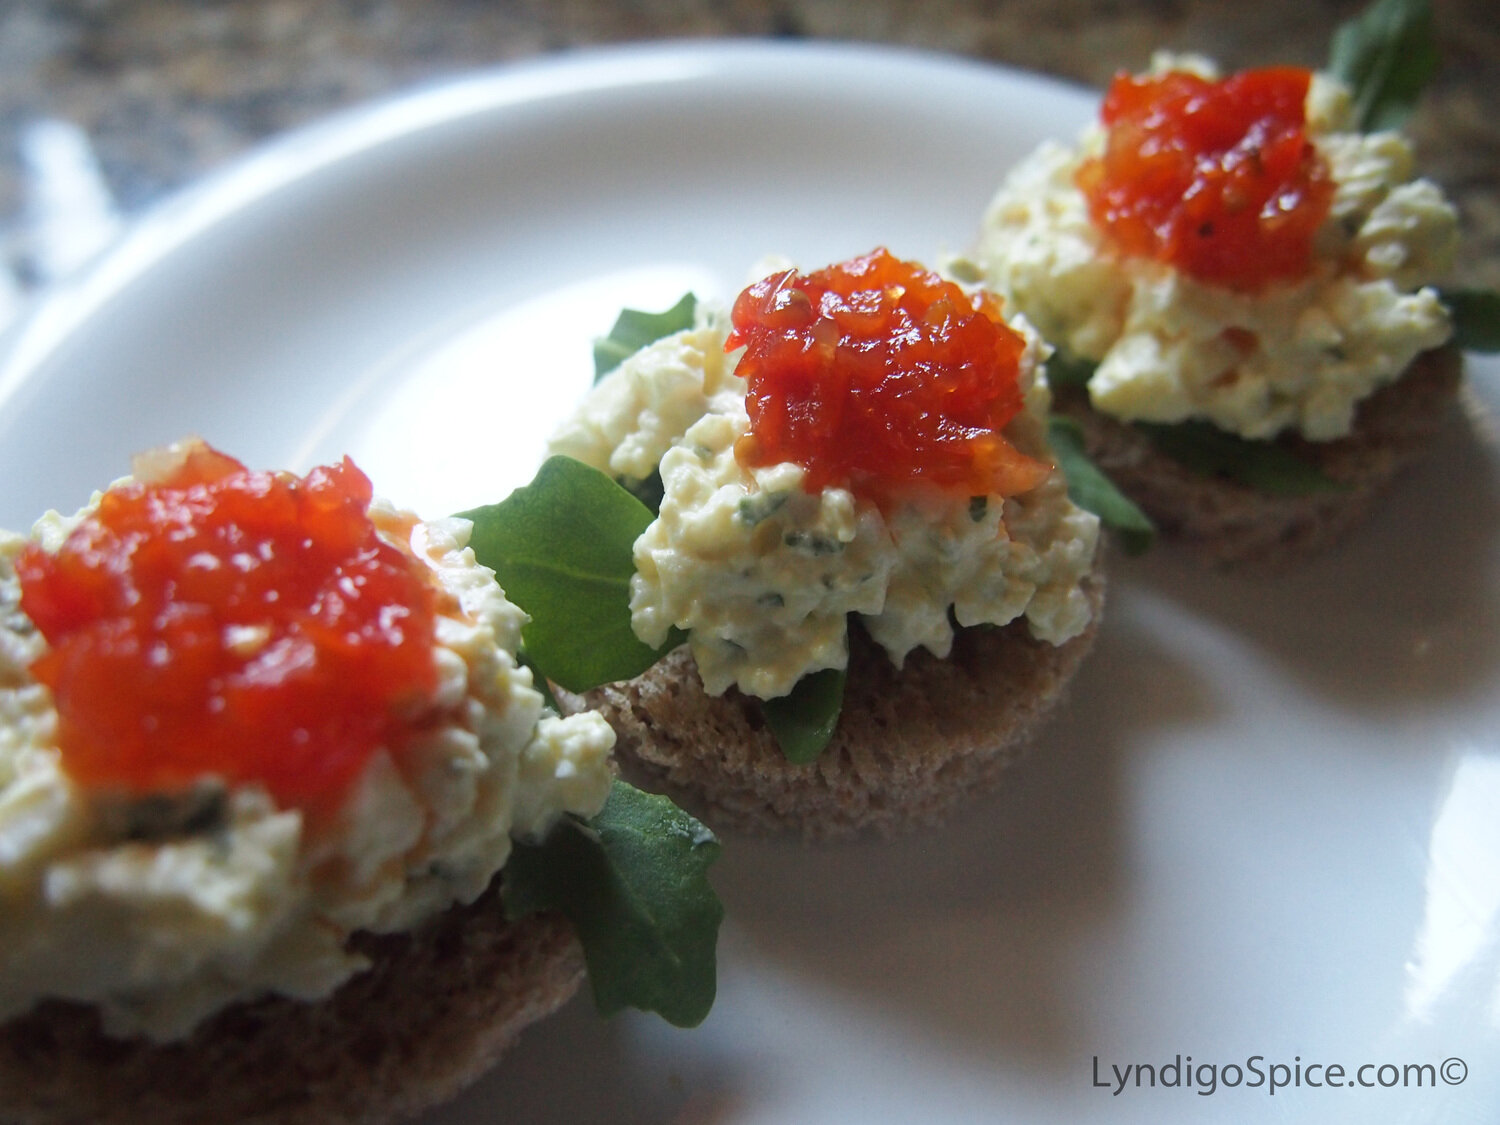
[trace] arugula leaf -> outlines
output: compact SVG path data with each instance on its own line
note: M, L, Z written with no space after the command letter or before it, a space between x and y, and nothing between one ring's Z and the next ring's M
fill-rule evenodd
M622 482L622 486L651 511L654 516L659 514L661 504L664 498L664 482L658 468L643 480L626 483Z
M1326 476L1315 466L1282 446L1270 442L1244 439L1201 420L1168 424L1135 423L1162 452L1202 475L1222 475L1269 495L1294 496L1344 489L1344 485Z
M1072 419L1054 415L1048 420L1049 441L1067 480L1069 496L1076 504L1098 516L1103 524L1116 532L1127 555L1138 556L1153 546L1156 532L1155 525L1141 509L1118 489L1110 479L1087 456L1082 428Z
M621 311L608 336L596 339L593 348L595 372L595 382L637 351L661 338L692 326L696 310L696 297L689 291L673 307L660 313L650 313L628 308Z
M1097 362L1070 357L1056 351L1046 362L1047 381L1051 387L1085 387L1097 368Z
M1353 90L1357 128L1366 132L1397 128L1410 116L1423 89L1437 69L1438 61L1430 0L1376 0L1362 14L1339 27L1332 38L1328 70Z
M809 764L816 760L832 738L840 716L847 675L845 669L825 669L802 677L787 696L762 701L763 714L786 759L793 764Z
M555 456L545 462L530 485L519 488L503 501L459 514L475 523L470 543L479 562L493 569L508 597L532 617L521 633L528 659L547 677L570 691L581 692L601 684L636 677L684 638L675 630L660 650L640 642L630 626L629 587L634 570L633 543L652 521L652 513L609 476L568 457Z
M514 921L540 910L557 909L571 921L582 943L596 1006L606 1016L628 1007L657 1012L676 1027L693 1027L702 1022L713 1005L716 989L716 942L724 908L706 879L706 870L720 854L720 844L707 828L664 797L646 794L617 779L601 812L588 823L572 817L562 819L540 844L517 843L502 873L502 898L508 920Z
M1440 290L1440 298L1452 315L1454 326L1454 342L1465 350L1487 353L1500 352L1500 292L1482 289Z

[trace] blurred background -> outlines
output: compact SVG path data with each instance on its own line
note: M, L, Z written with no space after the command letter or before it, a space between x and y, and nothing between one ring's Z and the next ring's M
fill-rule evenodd
M1236 5L1204 0L244 0L3 0L0 4L0 265L0 319L14 312L24 295L85 263L131 219L165 196L265 139L343 107L507 61L626 41L718 37L801 37L890 43L984 59L1100 87L1120 67L1140 67L1156 47L1202 51L1230 68L1281 61L1315 65L1324 60L1330 29L1362 8L1364 0L1261 0ZM1412 125L1426 173L1441 183L1462 210L1467 233L1455 282L1500 287L1500 19L1493 0L1434 0L1443 67Z

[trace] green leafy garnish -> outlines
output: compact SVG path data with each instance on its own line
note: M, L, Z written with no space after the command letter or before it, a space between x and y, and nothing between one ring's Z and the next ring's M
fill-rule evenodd
M1328 477L1315 466L1284 447L1270 442L1244 439L1201 420L1169 424L1135 423L1162 452L1190 469L1203 475L1221 475L1269 495L1296 496L1343 489L1344 485Z
M1082 428L1071 418L1051 416L1048 427L1049 441L1067 480L1069 497L1079 506L1097 515L1102 523L1116 533L1126 553L1132 556L1144 553L1154 543L1156 528L1150 518L1113 483L1087 456Z
M601 812L588 823L573 817L563 818L540 844L517 843L503 871L502 896L507 918L512 922L537 911L558 910L572 922L583 947L596 1007L606 1016L628 1007L656 1012L677 1027L693 1027L702 1022L713 1005L716 989L716 941L724 910L705 873L720 853L720 844L708 829L666 798L644 793L617 779Z
M1364 132L1398 128L1412 114L1420 94L1438 67L1432 12L1428 0L1376 0L1362 14L1339 27L1332 38L1328 71L1352 89L1357 127Z
M671 308L659 313L650 313L628 308L621 311L608 336L594 340L593 351L596 382L635 352L659 339L692 326L696 310L696 297L688 292Z
M829 743L838 724L846 682L846 669L826 669L801 677L788 695L762 701L762 712L785 758L793 764L808 764L816 760Z
M658 468L642 481L622 481L622 486L648 508L654 516L659 514L661 504L664 497L664 483Z
M475 523L470 543L479 562L493 569L509 598L532 617L521 633L527 657L545 676L571 691L581 692L604 683L634 678L683 640L676 631L660 650L640 642L630 626L629 587L634 568L632 545L654 516L641 502L605 474L568 457L555 456L545 461L531 484L517 489L506 500L459 514Z
M1500 352L1500 292L1483 289L1442 290L1439 297L1452 315L1454 327L1454 343L1466 350L1488 353Z
M1053 387L1085 387L1097 368L1095 361L1070 357L1056 351L1046 362L1046 374L1049 385Z

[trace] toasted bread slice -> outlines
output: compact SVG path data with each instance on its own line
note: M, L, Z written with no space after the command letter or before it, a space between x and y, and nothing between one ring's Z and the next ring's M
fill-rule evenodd
M577 990L584 976L583 954L570 925L558 915L533 915L515 924L505 922L495 882L474 904L449 910L410 934L356 937L356 945L374 964L321 1003L276 997L238 1005L203 1023L184 1041L165 1044L105 1037L93 1008L52 1001L0 1027L0 1120L9 1125L339 1125L387 1123L402 1120L450 1098L486 1071L523 1028L558 1008Z
M809 839L830 839L863 833L889 834L940 823L955 806L992 787L1025 750L1039 723L1051 710L1094 641L1106 584L1099 563L1084 585L1094 609L1088 630L1059 647L1033 639L1024 622L959 630L949 657L941 660L918 648L899 670L861 629L851 628L847 688L839 724L830 744L812 765L789 764L764 722L759 702L732 689L718 698L706 695L686 645L636 679L604 686L580 696L559 693L563 709L597 708L617 731L616 756L624 773L644 787L662 789L712 827L758 833L793 832Z
M1156 522L1164 536L1185 542L1217 566L1274 569L1295 563L1337 542L1367 515L1375 499L1428 449L1456 395L1461 375L1461 353L1451 346L1420 354L1402 377L1364 400L1349 437L1323 443L1283 437L1282 445L1344 487L1305 495L1269 495L1227 478L1199 474L1157 450L1140 430L1093 410L1081 389L1059 388L1053 408L1081 423L1089 457Z

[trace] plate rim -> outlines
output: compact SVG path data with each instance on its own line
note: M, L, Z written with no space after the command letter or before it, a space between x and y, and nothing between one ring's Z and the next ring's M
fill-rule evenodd
M344 105L254 142L211 169L172 188L125 221L121 235L78 272L23 300L20 312L0 332L0 414L23 383L90 317L129 285L199 237L255 206L365 154L428 130L492 114L506 107L601 89L721 78L735 65L832 66L849 70L879 64L971 82L1026 85L1054 96L1084 101L1102 96L1095 89L1061 77L972 56L919 47L864 41L746 37L736 38L646 40L581 47L481 66L425 80Z
M688 40L601 46L486 67L347 106L248 148L214 171L177 189L143 212L126 238L142 238L139 224L175 224L196 218L197 224L178 229L178 240L153 247L151 256L124 264L145 272L220 220L230 220L242 209L237 205L294 187L313 174L375 144L395 142L437 122L452 122L466 115L494 112L499 88L524 71L572 72L613 60L642 60L685 52L701 58L710 53L720 66L736 59L783 60L801 65L837 58L839 66L858 61L901 62L919 69L937 67L948 73L1015 82L1079 96L1098 93L1063 80L978 59L922 49L871 44L760 40L694 41ZM110 259L130 248L122 243L75 283L86 298L91 291L97 303L80 308L75 328L136 276L109 273L125 268ZM332 151L322 146L371 117L415 104L436 114L426 119L413 116L402 130L380 133L377 128L364 136L364 143ZM225 199L218 193L247 190L238 186L238 178L258 173L255 165L289 156L304 162L283 164L279 181L260 183L261 191ZM5 376L16 355L0 337L0 413L6 409ZM43 365L51 352L37 353L36 362ZM472 102L449 101L456 93ZM66 292L53 299L70 299Z

